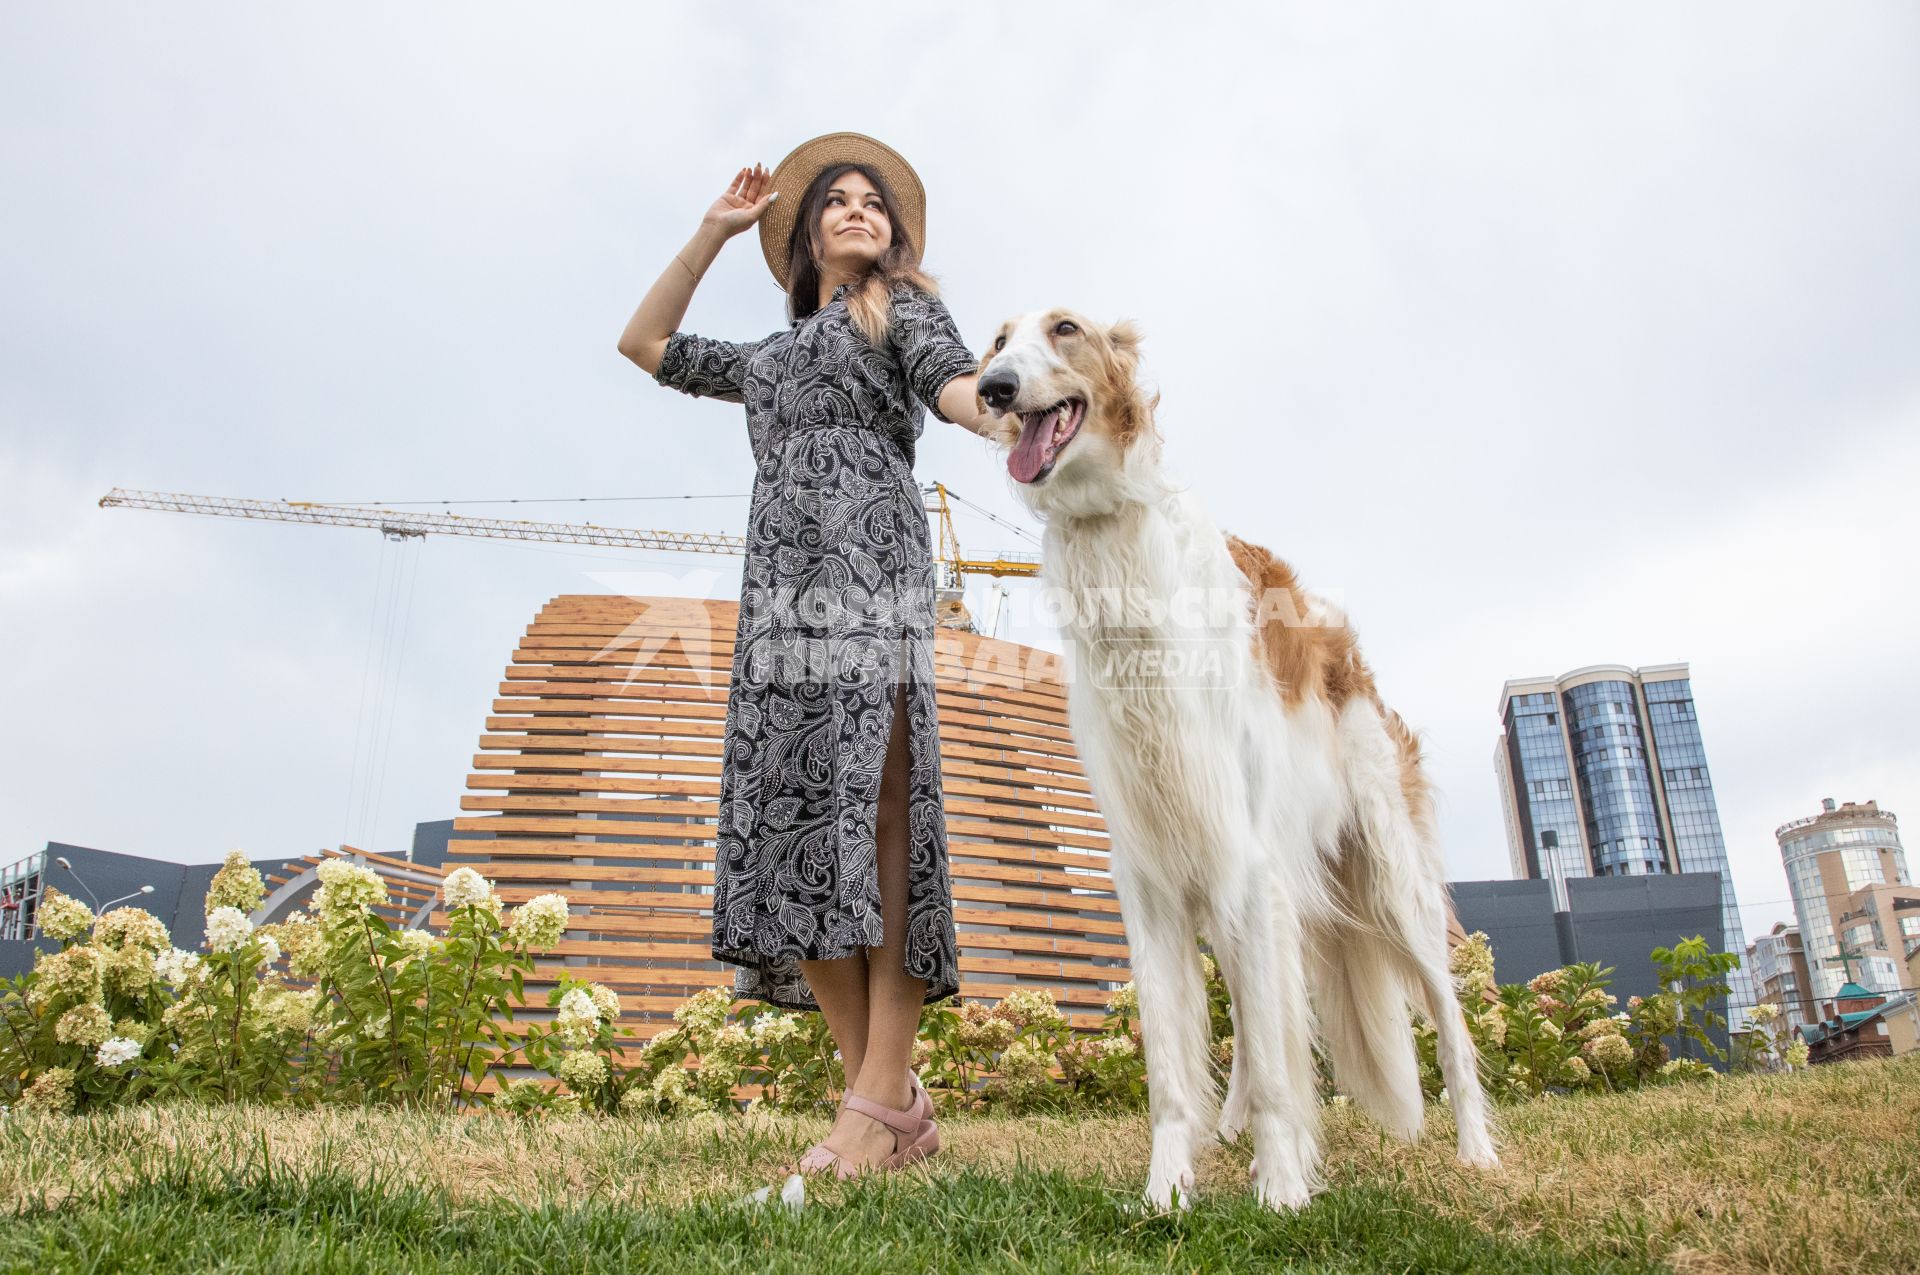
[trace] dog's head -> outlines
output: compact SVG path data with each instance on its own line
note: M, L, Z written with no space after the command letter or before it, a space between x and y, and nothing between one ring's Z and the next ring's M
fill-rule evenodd
M1008 470L1032 503L1053 504L1042 492L1085 487L1105 488L1128 468L1129 455L1137 445L1157 443L1152 424L1152 405L1137 385L1139 333L1129 321L1104 326L1068 309L1057 308L1018 315L1003 323L981 363L977 392L999 424L994 439L1008 450Z

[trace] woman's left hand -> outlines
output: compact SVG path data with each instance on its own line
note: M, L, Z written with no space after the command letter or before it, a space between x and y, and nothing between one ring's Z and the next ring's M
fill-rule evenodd
M997 421L986 408L977 391L978 372L954 377L942 390L939 399L940 412L956 424L984 437L993 438Z

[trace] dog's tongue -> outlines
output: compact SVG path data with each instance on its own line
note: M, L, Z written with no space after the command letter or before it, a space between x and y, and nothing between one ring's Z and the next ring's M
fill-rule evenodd
M1008 469L1011 475L1022 483L1032 483L1053 454L1053 441L1054 427L1059 413L1057 409L1040 416L1024 417L1021 436L1008 458Z

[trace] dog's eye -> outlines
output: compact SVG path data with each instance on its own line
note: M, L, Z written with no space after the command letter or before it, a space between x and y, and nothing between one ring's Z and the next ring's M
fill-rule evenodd
M1077 325L1071 321L1064 320L1057 324L1053 331L1056 336L1069 335L1079 331Z
M1003 334L996 337L993 348L997 352L1003 350L1006 344L1006 336Z

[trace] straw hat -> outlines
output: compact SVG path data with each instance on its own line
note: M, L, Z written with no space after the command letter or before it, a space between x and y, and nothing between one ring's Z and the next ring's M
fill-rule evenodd
M918 253L924 251L925 190L918 176L902 155L872 137L854 132L834 132L803 142L778 163L771 175L770 188L780 193L761 216L758 225L766 262L783 291L788 287L788 244L802 195L822 170L843 163L866 163L879 172L891 190L898 220L907 230Z

